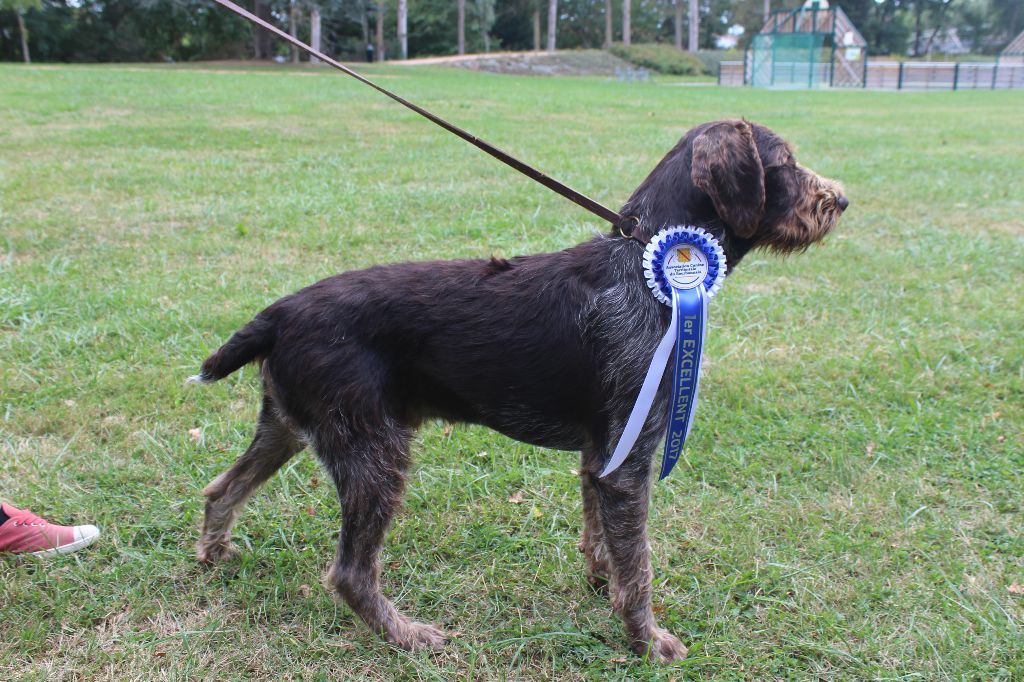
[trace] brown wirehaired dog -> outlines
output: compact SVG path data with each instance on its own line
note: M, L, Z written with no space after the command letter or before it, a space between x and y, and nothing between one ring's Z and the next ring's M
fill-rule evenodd
M205 487L206 514L197 557L204 562L220 561L238 552L229 539L232 524L248 496L296 453L309 444L335 482L344 513L338 548L326 580L371 629L407 649L441 646L446 636L438 627L409 620L380 592L379 554L387 527L402 498L412 433L426 419L478 423L532 445L582 452L583 550L587 575L595 585L607 577L613 608L622 616L633 651L666 662L686 656L687 649L677 638L657 626L652 610L650 557L646 532L653 453L666 428L669 381L665 381L637 443L623 465L604 479L598 477L625 424L655 348L669 324L670 310L650 295L641 266L645 240L665 226L700 225L722 244L731 270L749 250L760 247L786 252L805 248L831 231L848 202L838 184L796 164L790 145L765 127L739 120L706 123L689 131L636 190L621 211L635 227L628 236L617 230L561 252L502 259L407 263L374 267L328 278L268 306L205 361L195 381L217 381L252 361L260 364L265 396L254 440L235 464Z

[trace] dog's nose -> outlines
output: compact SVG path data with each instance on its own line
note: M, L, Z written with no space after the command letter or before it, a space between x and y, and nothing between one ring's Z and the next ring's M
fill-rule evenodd
M849 199L844 195L840 195L837 200L838 207L843 211L845 211L849 205Z

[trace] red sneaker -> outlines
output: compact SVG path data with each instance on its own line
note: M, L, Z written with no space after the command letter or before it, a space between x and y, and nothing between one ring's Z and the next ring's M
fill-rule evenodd
M94 525L70 526L62 526L50 523L26 510L20 510L7 504L2 504L3 511L9 518L0 527L0 553L26 553L42 557L71 553L90 545L101 535L99 529Z

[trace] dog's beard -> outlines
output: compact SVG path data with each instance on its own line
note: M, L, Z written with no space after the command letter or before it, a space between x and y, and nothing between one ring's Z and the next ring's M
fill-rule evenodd
M776 252L787 253L802 251L823 239L837 224L844 210L839 205L839 199L843 194L843 188L839 183L809 173L805 183L804 200L799 202L780 222L779 226L775 228L764 246Z
M841 195L841 189L837 187L830 187L820 193L810 214L810 220L806 221L805 228L809 237L809 243L812 244L824 238L836 226L843 210L839 207L838 200Z

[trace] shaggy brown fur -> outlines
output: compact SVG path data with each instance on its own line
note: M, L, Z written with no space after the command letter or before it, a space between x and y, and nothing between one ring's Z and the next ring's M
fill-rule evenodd
M656 624L651 605L651 564L646 528L653 452L666 427L667 381L626 463L606 478L597 478L625 424L652 353L668 324L670 311L649 294L641 268L644 239L668 225L700 225L717 237L733 269L750 249L799 250L825 236L848 204L839 185L795 164L791 147L765 127L741 121L720 121L693 128L635 191L621 212L636 219L632 239L615 232L560 252L513 258L398 264L336 275L276 302L259 314L203 363L199 381L217 381L250 361L260 363L265 395L254 441L234 465L206 487L206 515L198 550L198 559L211 563L234 555L230 529L247 497L300 449L310 444L336 485L344 516L336 554L327 582L373 630L404 648L437 647L446 637L438 627L409 620L381 593L379 555L386 529L403 496L411 435L425 419L481 423L529 444L582 452L583 550L588 578L597 586L607 582L613 607L622 617L632 650L665 662L686 656L686 646Z

